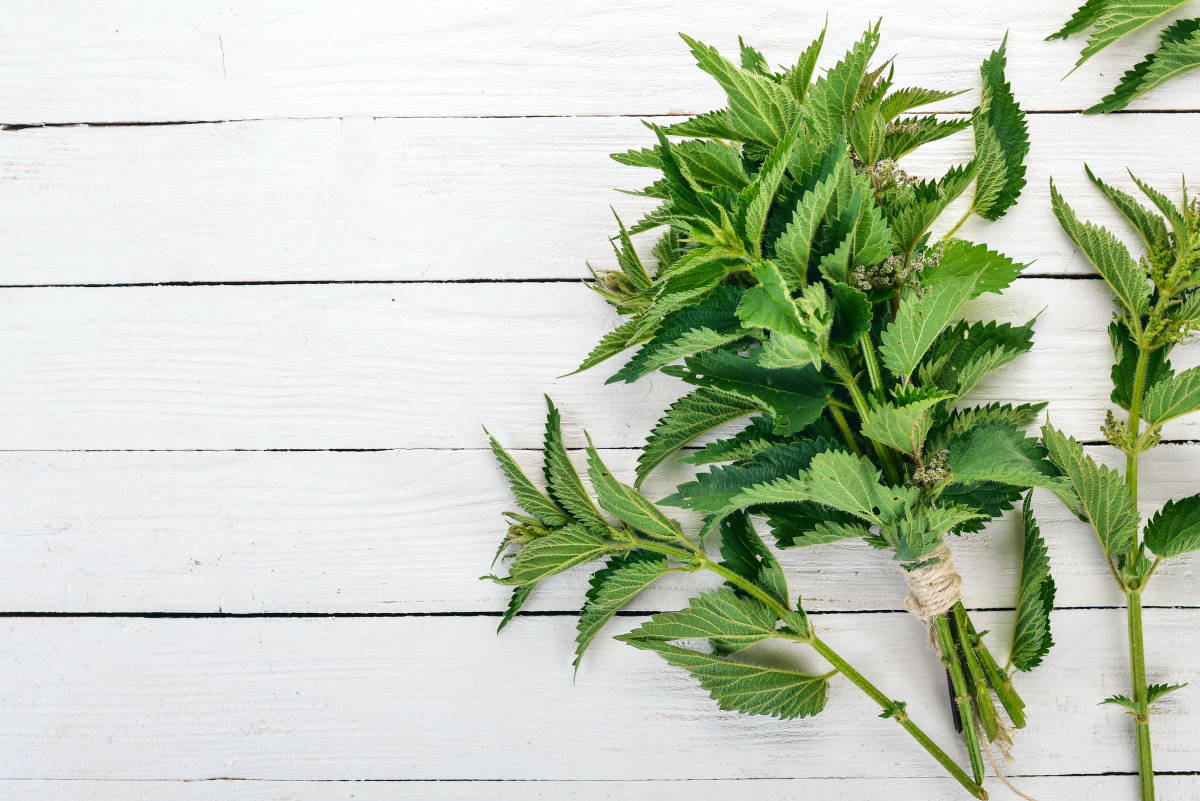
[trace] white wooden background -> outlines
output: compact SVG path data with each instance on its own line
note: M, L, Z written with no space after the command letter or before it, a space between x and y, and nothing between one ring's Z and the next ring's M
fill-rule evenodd
M564 406L572 447L586 425L616 467L630 472L642 436L679 389L666 379L602 389L603 372L557 381L612 322L606 307L578 284L586 259L608 264L609 203L635 215L639 202L609 190L645 182L606 154L647 141L638 117L704 111L722 101L675 36L677 28L729 49L740 32L778 63L792 60L825 18L822 4L749 0L400 3L53 1L10 4L0 28L0 541L0 797L19 799L710 799L963 798L919 748L842 681L821 717L789 724L719 712L694 684L650 655L603 639L571 681L572 617L584 580L572 574L534 595L534 614L493 637L504 592L475 578L486 569L509 498L483 444L481 421L533 465L545 390ZM831 11L831 55L883 13L883 55L896 54L903 83L974 88L978 64L1009 28L1010 78L1031 119L1030 184L1020 205L999 224L963 230L1035 265L988 313L1020 321L1042 309L1034 351L991 381L981 395L1004 400L1050 399L1054 422L1093 443L1107 396L1106 295L1049 217L1049 174L1084 216L1110 216L1084 179L1082 161L1119 180L1125 164L1165 187L1196 162L1200 75L1177 81L1120 116L1080 117L1152 43L1152 31L1115 45L1063 83L1080 43L1041 43L1075 5L1061 0L842 2ZM1033 676L1018 679L1031 713L1009 773L1040 799L1133 798L1133 750L1126 716L1096 701L1127 686L1123 612L1088 531L1043 497L1037 503L1059 580L1055 651ZM788 554L787 565L829 639L952 748L943 685L917 624L902 612L903 579L871 549L840 546ZM1200 559L1164 567L1146 601L1151 679L1200 682ZM1014 596L1015 530L1008 520L954 544L972 608L1004 639ZM1162 799L1200 798L1200 718L1196 685L1163 701L1154 729ZM1200 418L1175 423L1145 468L1145 508L1200 486ZM681 581L647 593L636 610L676 608L698 584ZM911 160L914 171L968 155L968 136ZM666 469L651 489L662 492L684 473ZM970 109L971 95L944 103L946 112Z

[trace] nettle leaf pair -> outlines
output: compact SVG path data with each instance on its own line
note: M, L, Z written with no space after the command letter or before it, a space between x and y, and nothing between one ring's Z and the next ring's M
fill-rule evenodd
M1176 20L1161 31L1159 47L1124 74L1111 93L1084 113L1109 112L1125 108L1131 101L1174 78L1200 68L1200 18ZM1063 39L1091 30L1075 69L1114 42L1184 5L1188 0L1088 0L1072 16L1062 28L1049 36L1048 40Z
M655 143L613 158L661 173L641 194L662 201L656 209L614 237L617 270L595 271L595 287L625 319L583 360L582 371L632 349L610 381L631 382L660 371L694 387L666 410L638 459L637 486L657 465L688 447L684 461L709 466L656 505L612 476L589 447L588 473L599 504L592 503L567 459L553 406L547 428L544 494L493 444L522 506L503 545L519 548L502 583L515 586L506 624L542 578L606 556L593 578L579 622L579 655L616 610L665 572L708 570L724 577L727 588L694 599L689 609L659 616L622 638L692 672L724 708L787 717L816 713L825 704L827 679L840 672L871 696L973 794L984 798L982 742L1009 740L992 694L1015 727L1024 725L1023 703L1012 686L1010 671L1033 669L1051 646L1048 616L1054 592L1046 552L1028 506L1028 489L1044 486L1074 504L1069 483L1036 440L1022 431L1045 404L971 405L969 397L984 376L1030 350L1033 323L968 322L962 316L1008 286L1026 265L952 235L971 214L996 220L1012 206L1025 183L1026 123L1004 77L1004 45L983 63L980 103L969 117L916 116L911 111L959 92L894 87L890 65L870 66L879 39L876 25L835 65L814 81L824 33L787 70L771 71L763 55L743 44L739 67L703 43L684 37L700 67L723 86L729 106L665 127L650 125ZM753 529L752 518L764 518L777 547L792 547L859 539L890 553L909 581L908 607L929 627L948 677L972 768L970 777L915 727L901 703L890 700L824 645L790 597L779 562ZM1012 655L1002 668L965 612L945 537L980 530L1024 496L1025 554ZM923 145L971 129L976 157L930 180L908 175L896 161ZM815 648L834 670L818 676L757 665L745 648L768 638L797 640ZM969 192L965 213L938 242L929 234L951 204ZM658 505L695 510L704 520L694 539ZM642 260L631 237L657 228L652 262ZM720 427L725 434L696 447L696 439ZM679 641L708 641L708 651L685 647ZM710 560L706 543L715 540L722 559Z
M1200 201L1183 190L1178 207L1168 196L1130 175L1151 206L1122 190L1102 181L1088 170L1087 175L1142 238L1146 251L1137 261L1114 233L1079 218L1051 185L1053 209L1065 232L1099 272L1116 297L1116 317L1109 330L1114 352L1111 401L1128 414L1122 421L1110 410L1102 430L1107 441L1126 456L1125 475L1098 463L1074 440L1048 425L1042 433L1050 457L1068 477L1076 510L1093 526L1111 574L1127 598L1133 678L1132 696L1115 695L1106 701L1127 707L1134 717L1143 800L1154 799L1149 720L1154 701L1183 685L1147 684L1142 633L1141 593L1163 560L1200 549L1200 494L1168 502L1143 525L1137 507L1139 457L1158 443L1163 424L1200 409L1200 367L1176 372L1167 359L1172 348L1200 331Z

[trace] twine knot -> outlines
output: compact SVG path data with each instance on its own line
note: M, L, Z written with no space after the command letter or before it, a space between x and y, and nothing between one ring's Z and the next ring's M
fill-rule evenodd
M942 615L952 608L960 599L961 578L955 569L949 549L943 544L928 555L928 560L937 559L935 563L906 572L906 577L910 592L905 601L905 608L927 625L932 618Z

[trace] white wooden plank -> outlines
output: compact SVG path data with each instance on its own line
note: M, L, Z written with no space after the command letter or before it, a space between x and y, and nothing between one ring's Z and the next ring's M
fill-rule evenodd
M17 566L0 586L0 611L76 612L323 613L500 612L507 602L507 589L475 578L484 573L505 527L498 513L514 504L489 452L468 450L365 453L244 453L216 452L0 453L0 562ZM823 611L900 610L907 591L897 566L884 554L859 543L843 543L782 552L791 585L810 609ZM1120 605L1124 603L1105 568L1091 531L1046 494L1034 500L1058 582L1058 606ZM1016 598L1020 548L1016 519L1000 520L987 531L952 540L956 563L965 578L965 599L974 607L1010 608ZM1167 498L1191 495L1200 483L1200 446L1163 446L1142 459L1143 509L1148 514ZM1144 597L1145 604L1200 606L1197 578L1200 558L1185 557L1164 563ZM635 611L680 608L695 594L718 583L702 573L665 579L630 605ZM588 570L580 569L545 583L530 599L529 610L576 610L582 602ZM663 497L687 474L684 469L663 469L647 483L650 497ZM632 475L635 451L606 451L603 458L621 475ZM538 453L517 453L531 475L538 475ZM1091 449L1103 460L1116 464L1113 452Z
M570 781L566 780L513 781L335 781L331 782L212 780L200 781L0 780L0 792L23 801L344 801L523 801L538 799L549 801L596 801L600 799L623 799L627 801L744 801L749 791L757 801L794 801L798 798L888 798L897 801L962 801L963 788L951 779L932 778L912 779L756 779L721 780ZM1074 801L1135 797L1138 779L1132 776L1039 776L1016 778L1019 788L1035 797ZM1195 790L1197 779L1189 776L1159 776L1155 785L1164 797L1183 798ZM1018 796L995 781L988 791L992 801L1017 801Z
M0 627L8 656L0 685L6 716L6 747L0 751L0 776L28 778L191 779L226 777L273 779L632 779L939 776L939 770L894 722L880 719L871 701L845 682L835 683L827 710L814 719L787 722L720 712L688 676L663 665L658 657L604 638L574 679L570 667L572 630L568 618L527 619L495 638L492 618L147 620L137 619L5 619ZM1096 700L1127 685L1123 617L1112 609L1057 612L1058 645L1040 671L1016 679L1028 704L1029 727L1019 734L1013 774L1126 772L1135 766L1128 715ZM908 700L910 714L961 759L946 708L945 685L917 621L891 614L821 617L821 635L892 696ZM1147 656L1154 680L1197 681L1200 669L1183 654L1193 645L1196 610L1153 610L1147 613ZM1156 768L1170 772L1200 769L1191 689L1164 698L1155 721ZM797 647L779 659L821 670L818 657ZM1009 628L986 613L979 619L1003 638ZM634 625L623 618L614 631Z
M606 238L614 232L610 203L629 221L654 204L612 190L642 188L654 173L614 163L607 154L648 144L650 137L637 118L550 118L546 119L294 120L183 126L27 129L0 136L0 208L7 223L0 231L0 284L319 280L441 280L483 278L583 278L586 262L605 267L614 260ZM1093 270L1074 250L1048 209L1049 176L1081 214L1119 229L1118 216L1087 180L1081 164L1086 161L1099 174L1126 186L1125 166L1173 195L1181 166L1172 160L1146 158L1145 143L1163 137L1164 118L1180 142L1200 138L1200 114L1095 116L1045 115L1032 117L1028 181L1021 203L998 223L970 222L961 233L1027 262L1037 274L1089 274ZM914 173L931 176L971 157L972 137L968 132L923 150L904 162ZM943 229L959 217L951 208Z
M780 5L767 14L752 1L697 0L683 19L646 0L588 1L564 6L458 0L424 6L416 18L407 7L389 3L294 3L287 0L233 5L193 0L174 5L169 15L149 0L129 0L87 8L58 0L26 6L8 21L0 41L4 69L0 121L13 122L176 120L283 117L601 114L704 110L718 102L716 87L697 70L675 32L681 28L730 52L739 33L765 50L772 63L791 63L819 30L830 10L829 56L839 54L882 10L877 2L848 0L832 8L815 4ZM953 0L929 0L886 7L880 57L898 54L898 75L904 84L976 87L979 63L1009 30L1010 75L1018 96L1031 108L1060 109L1090 106L1156 43L1156 25L1115 44L1067 80L1060 81L1075 62L1083 40L1047 44L1041 40L1070 16L1072 4L1025 1L979 6L966 15ZM1195 108L1195 78L1176 81L1137 105L1141 108Z
M631 385L601 387L607 370L556 380L551 377L569 372L613 323L611 312L589 291L571 284L444 285L388 285L22 289L0 293L0 372L8 381L0 403L0 443L8 449L97 449L479 447L485 443L479 425L485 421L507 447L538 447L542 439L542 392L550 392L566 411L571 445L582 446L581 426L588 429L604 447L638 446L668 404L684 392L678 380L659 375ZM1105 290L1098 281L1022 280L1001 297L986 295L973 306L988 316L1023 321L1041 312L1034 351L988 379L977 392L981 400L1026 401L1051 398L1055 424L1086 439L1094 439L1107 404L1111 355L1105 329L1112 314ZM1166 425L1165 438L1195 438L1200 421L1194 416ZM1178 367L1195 361L1196 348L1179 350L1173 358Z

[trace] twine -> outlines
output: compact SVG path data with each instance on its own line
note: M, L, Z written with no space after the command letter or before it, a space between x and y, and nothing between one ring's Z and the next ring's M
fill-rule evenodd
M907 572L906 577L910 592L905 601L905 606L908 611L917 617L928 627L931 619L944 614L959 601L962 580L954 567L949 549L943 544L928 555L928 559L938 559L936 563Z

